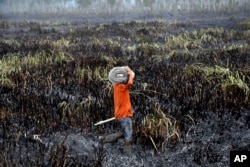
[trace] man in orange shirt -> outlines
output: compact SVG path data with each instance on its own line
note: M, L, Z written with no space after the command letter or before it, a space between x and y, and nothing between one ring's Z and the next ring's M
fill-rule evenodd
M117 141L119 137L124 137L125 141L124 145L124 149L123 149L125 153L129 153L131 152L132 136L133 129L132 128L132 122L133 112L131 102L130 100L129 89L133 84L134 73L133 72L130 68L126 66L125 69L128 75L127 80L123 82L119 83L113 83L114 91L114 115L116 120L118 121L122 128L123 132L118 132L107 136L103 138L102 142L105 143L113 142Z

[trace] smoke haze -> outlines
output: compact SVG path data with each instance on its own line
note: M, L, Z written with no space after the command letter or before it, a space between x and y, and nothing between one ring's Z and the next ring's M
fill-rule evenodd
M20 14L32 14L55 13L61 13L65 14L72 13L81 13L86 15L90 15L124 13L142 13L157 14L165 12L180 12L178 11L187 12L238 12L240 11L249 12L250 6L250 0L198 0L200 1L194 0L41 0L37 1L31 0L0 0L0 15L13 14L13 15Z

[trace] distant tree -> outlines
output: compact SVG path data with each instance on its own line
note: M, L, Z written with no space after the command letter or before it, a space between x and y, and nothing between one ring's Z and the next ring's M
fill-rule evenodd
M143 0L144 5L147 6L151 6L154 2L155 4L155 0Z
M91 5L92 0L77 0L77 2L79 5L80 6L86 7L87 6Z
M0 4L5 4L7 1L8 0L0 0Z
M115 4L116 0L108 0L108 4L113 5Z

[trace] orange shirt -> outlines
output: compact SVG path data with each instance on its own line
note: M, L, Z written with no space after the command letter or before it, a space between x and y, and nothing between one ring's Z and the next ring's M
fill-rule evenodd
M130 71L128 72L129 76L129 79L127 84L126 85L122 84L115 84L114 87L114 115L116 119L121 119L127 117L132 117L133 115L133 113L130 98L129 92L129 88L133 85L133 81L132 72Z

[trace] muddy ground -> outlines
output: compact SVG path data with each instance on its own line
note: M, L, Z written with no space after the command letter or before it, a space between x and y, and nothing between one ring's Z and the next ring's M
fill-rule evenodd
M250 151L250 110L249 105L244 105L239 108L235 107L230 108L226 107L221 111L205 110L207 111L199 111L191 108L185 112L195 119L195 124L187 127L177 142L167 143L164 151L159 149L157 153L149 141L141 142L140 138L136 137L133 146L133 151L131 155L124 155L121 151L122 143L122 139L113 144L107 144L102 147L97 140L99 136L115 131L117 124L113 122L106 125L102 125L97 128L90 124L88 129L67 126L62 124L63 128L49 130L50 126L41 133L33 126L31 115L29 120L19 121L22 119L27 119L27 117L21 118L17 115L16 120L6 118L1 120L0 139L0 166L62 166L66 164L66 166L94 166L115 167L122 166L151 167L171 166L184 167L194 167L198 166L211 167L220 167L229 166L229 155L231 150L246 150ZM62 25L56 26L56 31L62 34L67 34L71 29L75 29L80 25L86 24L93 25L97 25L101 23L115 23L129 22L134 20L144 22L160 19L165 21L169 24L176 22L183 24L185 31L190 31L202 28L210 28L219 27L227 29L231 29L238 23L243 20L250 19L249 15L245 13L216 15L217 14L172 14L168 13L160 16L135 16L131 15L111 17L109 16L88 17L72 16L58 16L53 18L50 16L43 17L25 16L1 16L0 21L20 22L30 20L33 22L50 21L51 22L62 21L68 23ZM78 90L83 90L77 88L68 93L59 85L54 85L50 93L40 95L45 101L43 106L55 104L56 99L74 99L78 100L84 97ZM43 34L35 35L30 33L27 27L18 27L12 26L6 29L0 29L1 33L0 38L3 39L22 38L26 39L31 38L42 37ZM10 100L16 98L20 92L3 87L1 87L1 108L5 108L12 104L7 104L9 100L21 102L17 100ZM147 107L141 107L138 99L134 102L135 108L135 117L134 121L138 121L143 109L148 110ZM159 101L164 106L171 106L172 102L178 107L179 103L169 100L166 105L166 101ZM57 107L53 106L48 108L55 111ZM38 138L34 138L34 134L39 134ZM6 54L2 51L0 57ZM32 107L37 105L26 104ZM13 137L14 134L20 137ZM25 105L18 104L19 107ZM178 33L177 29L174 33ZM144 78L139 76L140 79Z

